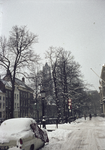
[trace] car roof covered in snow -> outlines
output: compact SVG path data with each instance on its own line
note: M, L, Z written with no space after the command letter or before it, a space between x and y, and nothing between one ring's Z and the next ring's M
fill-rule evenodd
M29 130L30 129L30 125L33 123L37 123L36 122L34 119L30 118L12 118L14 119L9 119L4 121L1 125L2 130L6 130L4 131L9 130L7 131L12 130L10 131L14 130L13 131L15 130L15 133L17 131L18 132L24 130Z

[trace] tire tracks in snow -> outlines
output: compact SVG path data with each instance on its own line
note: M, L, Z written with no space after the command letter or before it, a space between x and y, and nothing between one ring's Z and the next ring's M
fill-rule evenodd
M99 144L97 139L98 137L96 130L97 132L97 126L94 125L95 122L94 121L90 121L87 126L87 124L84 124L80 126L78 126L78 129L76 129L72 132L70 137L69 138L65 143L66 147L65 149L68 150L102 150ZM62 150L64 150L64 147L65 146L62 146Z

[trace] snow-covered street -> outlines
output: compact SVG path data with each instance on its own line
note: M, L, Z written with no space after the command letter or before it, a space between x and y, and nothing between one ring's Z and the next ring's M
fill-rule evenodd
M85 121L84 118L78 119L76 121L69 124L60 124L57 130L55 125L47 125L47 129L54 129L55 127L55 131L51 132L48 132L50 143L41 149L42 150L105 150L105 118L99 117L93 117L90 121L88 117Z

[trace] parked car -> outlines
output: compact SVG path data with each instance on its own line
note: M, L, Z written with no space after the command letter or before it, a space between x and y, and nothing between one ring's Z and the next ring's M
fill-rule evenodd
M0 129L0 150L6 150L10 148L14 147L14 149L23 150L36 150L42 147L47 143L49 142L48 136L46 130L44 129L39 128L39 127L34 119L30 118L15 118L6 120L1 124Z

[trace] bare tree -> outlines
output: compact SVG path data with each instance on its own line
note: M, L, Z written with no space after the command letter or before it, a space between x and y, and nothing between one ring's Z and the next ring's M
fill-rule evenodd
M27 30L25 26L21 27L15 26L12 29L11 33L10 31L10 36L8 40L4 37L5 38L1 37L0 40L0 66L2 66L7 72L10 78L10 80L12 84L12 90L11 107L11 113L10 115L12 119L14 116L14 96L15 82L15 78L17 74L22 73L25 75L27 75L27 73L23 70L28 70L32 64L32 62L37 62L39 60L39 56L35 54L34 53L31 46L35 43L37 42L37 35L35 35Z
M59 56L59 52L60 53L58 49L54 47L50 47L48 51L46 51L46 57L49 61L51 68L51 74L53 82L53 87L54 95L57 107L57 108L58 122L61 117L61 111L59 98L58 94L57 81L57 74L56 69L57 71L57 65Z
M82 93L81 93L84 87L83 81L81 79L82 76L80 70L80 65L75 61L73 56L72 56L70 51L66 51L62 48L61 47L59 48L50 47L48 51L46 53L46 58L50 60L49 61L51 65L52 71L52 76L54 89L55 99L56 97L56 102L58 110L58 116L61 117L61 115L68 117L68 100L70 97L73 101L81 96Z

